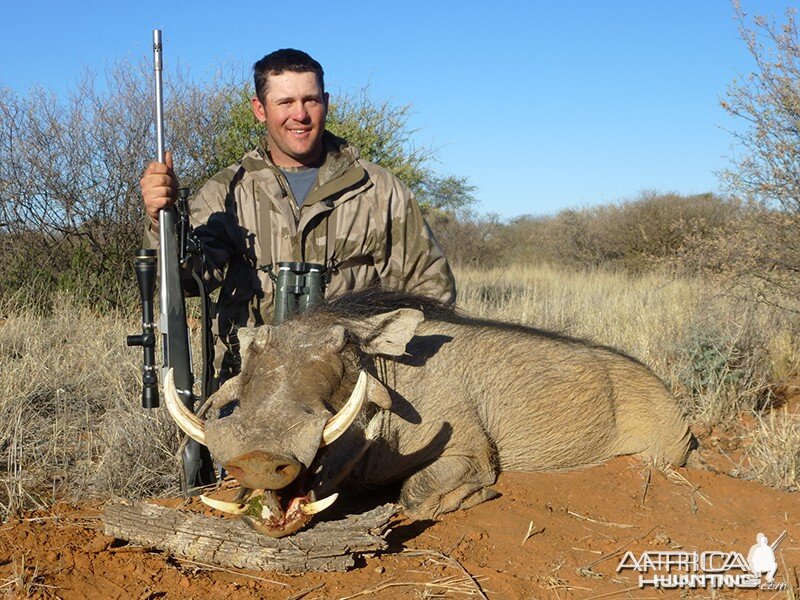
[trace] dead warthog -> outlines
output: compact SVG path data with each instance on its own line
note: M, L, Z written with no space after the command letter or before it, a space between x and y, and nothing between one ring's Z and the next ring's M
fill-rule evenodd
M238 400L241 406L228 417L204 422L183 411L170 384L168 406L183 430L208 446L216 460L246 489L253 490L237 504L215 503L217 507L240 513L257 529L275 537L290 534L335 500L340 484L372 488L403 480L400 502L410 517L424 519L475 505L496 495L490 488L501 470L526 471L561 470L599 463L617 455L636 454L658 463L683 465L693 439L673 396L649 369L618 351L527 327L469 318L429 301L404 294L371 292L348 296L285 324L240 331L243 363L242 373L224 384L213 398L216 407Z

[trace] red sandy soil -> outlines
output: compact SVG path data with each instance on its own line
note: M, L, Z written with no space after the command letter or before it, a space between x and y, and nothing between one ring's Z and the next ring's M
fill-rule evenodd
M784 530L788 533L776 552L779 567L776 580L797 589L797 569L800 564L800 494L775 490L757 483L707 471L678 469L684 483L647 469L640 461L625 456L601 466L570 473L530 474L504 473L495 487L503 496L472 509L444 516L439 522L414 523L398 518L389 534L390 552L357 560L357 568L345 573L313 573L292 575L219 569L184 561L103 535L100 504L56 505L50 512L25 515L0 526L0 593L41 598L231 599L448 598L487 597L492 599L537 598L772 598L794 598L785 592L700 589L687 591L638 589L638 574L629 570L615 571L624 553L663 550L747 552L761 531L772 541ZM703 442L713 448L709 434Z

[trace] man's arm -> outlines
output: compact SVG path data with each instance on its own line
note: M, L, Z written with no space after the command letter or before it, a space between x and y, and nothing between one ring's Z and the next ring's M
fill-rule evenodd
M389 210L387 228L387 256L383 264L377 263L380 278L384 287L390 289L397 289L433 298L450 305L454 304L456 299L455 282L452 271L443 250L434 237L429 226L422 216L420 208L412 193L400 182L395 180L389 201Z
M225 208L225 198L227 193L232 193L221 179L226 179L228 168L207 182L190 203L190 222L203 247L204 269L203 275L209 292L214 290L222 284L225 269L229 262L233 249L229 237ZM143 241L143 247L155 249L159 245L158 211L162 209L172 209L178 186L178 182L172 169L172 158L170 153L166 153L166 164L152 162L146 170L140 182L141 190L146 214ZM195 284L188 271L184 271L183 283L189 293L196 293Z

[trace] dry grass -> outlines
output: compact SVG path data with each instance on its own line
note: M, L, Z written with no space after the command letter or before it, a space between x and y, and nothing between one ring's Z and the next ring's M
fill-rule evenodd
M785 408L781 411L773 411L766 415L758 415L756 426L751 430L749 443L745 452L745 466L742 470L742 474L775 487L797 491L800 480L800 415L789 413Z
M158 495L178 492L175 453L179 438L162 409L151 411L140 408L140 349L125 347L125 336L140 330L139 315L95 314L91 309L71 309L69 299L61 298L53 314L45 318L31 313L10 313L0 329L0 517L28 508L43 507L60 498ZM797 375L798 351L797 327L772 309L738 304L700 282L649 275L635 277L599 271L570 272L563 269L514 267L508 270L458 271L460 306L469 313L533 325L617 347L651 366L669 384L693 420L722 425L735 419L740 411L756 409L768 399L768 385ZM750 447L750 475L782 487L796 486L799 433L796 418L777 416L763 418Z
M793 336L788 330L773 332L769 340L767 349L769 354L771 369L770 376L773 381L778 382L786 381L800 373L800 338Z
M163 492L174 487L174 449L177 445L174 429L160 412L145 412L140 405L139 355L124 346L125 334L135 331L135 320L125 321L115 315L97 316L87 309L71 310L66 301L61 301L51 317L24 314L10 315L0 330L0 502L0 514L7 515L24 509L47 506L59 498L107 497L116 494L133 496Z
M26 555L22 554L18 561L16 556L12 558L12 572L10 576L0 581L0 591L4 591L5 597L27 598L36 597L44 598L51 597L56 597L52 592L57 589L55 586L48 585L44 583L44 579L40 572L38 562L32 566L26 563Z

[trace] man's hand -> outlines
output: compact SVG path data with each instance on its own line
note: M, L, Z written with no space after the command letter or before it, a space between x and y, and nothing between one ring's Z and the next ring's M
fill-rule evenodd
M157 228L158 222L158 214L160 210L172 205L177 196L178 182L173 170L173 161L171 152L167 151L165 155L165 163L151 162L147 167L140 181L141 192L144 202L145 210L153 225Z

